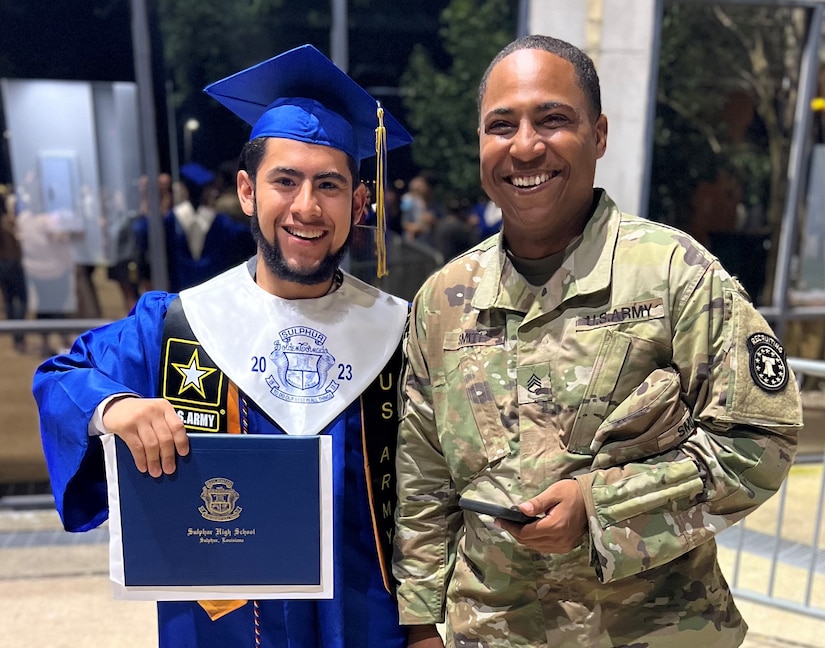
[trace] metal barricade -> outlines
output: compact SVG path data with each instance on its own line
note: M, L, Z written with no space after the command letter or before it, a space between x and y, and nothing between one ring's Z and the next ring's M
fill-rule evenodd
M825 534L823 530L823 506L825 502L825 436L817 425L815 431L802 432L800 450L788 477L778 493L746 518L717 536L720 563L728 578L735 596L764 605L825 620ZM790 358L790 363L800 384L805 377L825 377L825 362ZM814 411L806 409L806 427L809 415ZM821 418L825 424L825 409Z
M389 274L379 279L375 276L377 267L372 240L358 244L353 240L349 269L350 273L364 281L398 297L411 301L417 291L430 274L444 266L444 256L430 246L407 240L391 231L387 237L387 265Z

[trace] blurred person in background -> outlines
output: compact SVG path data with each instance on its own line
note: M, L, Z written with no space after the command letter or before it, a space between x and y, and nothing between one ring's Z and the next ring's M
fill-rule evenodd
M27 284L28 304L37 319L63 319L77 314L78 300L76 285L77 276L73 246L73 238L81 229L78 225L78 218L72 210L64 209L45 210L38 186L37 174L32 171L26 175L16 194L17 229L22 251L22 262ZM39 352L45 358L69 347L71 341L67 333L42 332ZM53 339L57 340L58 346L53 343Z
M385 193L386 224L388 232L392 232L400 236L403 235L402 213L400 203L400 194L394 187L388 187Z
M459 204L453 204L447 209L445 215L435 223L433 234L433 246L438 250L445 260L449 260L472 247L480 241L478 229L474 216L468 209Z
M22 263L22 251L17 227L16 198L10 187L4 185L0 187L0 205L3 209L0 219L0 289L2 289L7 319L22 320L26 318L28 301L25 274ZM16 351L22 353L26 352L25 337L23 333L13 333L13 344Z
M242 221L226 214L217 212L215 208L216 190L214 186L215 174L198 163L192 162L180 168L181 179L176 191L177 199L171 211L163 218L165 224L169 286L170 292L176 292L198 284L217 275L254 255L256 247L248 220Z
M491 200L487 200L475 204L471 209L472 219L477 229L481 241L501 230L501 209Z
M420 175L412 178L409 183L407 191L401 196L400 207L402 219L402 227L408 240L413 240L431 246L433 245L433 230L442 213L441 207L435 199L431 184L425 176Z
M214 208L217 213L225 214L230 217L245 224L249 224L247 217L243 212L237 193L236 178L238 169L238 165L237 161L225 161L219 165L218 172L215 179L215 188L216 196L214 202Z
M149 255L149 204L148 179L145 175L140 178L139 184L140 198L139 216L133 221L133 234L135 239L136 253L136 265L138 289L138 296L152 289L151 266ZM158 175L157 183L158 193L158 213L161 218L170 212L175 203L173 185L171 174L163 172Z
M104 190L104 198L103 203L105 216L118 224L113 229L111 248L112 259L107 270L107 278L117 284L120 289L125 312L129 312L142 292L140 282L139 265L138 267L140 253L136 228L140 214L127 209L125 197L122 191L111 192Z

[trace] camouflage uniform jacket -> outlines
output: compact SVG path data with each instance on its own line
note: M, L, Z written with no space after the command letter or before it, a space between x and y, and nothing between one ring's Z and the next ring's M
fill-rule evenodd
M681 231L623 213L603 194L579 244L570 248L560 268L543 287L530 287L507 260L499 235L484 241L429 278L416 296L405 346L408 361L397 461L399 501L394 571L400 581L399 604L403 624L431 624L447 618L447 646L499 647L738 646L747 630L717 564L714 536L759 506L778 489L793 460L802 415L797 385L786 362L784 350L740 286L703 247ZM576 478L584 497L590 528L579 547L566 554L539 554L517 543L487 516L459 510L458 495L509 505L528 499L562 478Z

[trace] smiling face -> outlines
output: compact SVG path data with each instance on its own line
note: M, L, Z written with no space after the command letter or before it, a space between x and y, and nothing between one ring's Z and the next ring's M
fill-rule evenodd
M353 181L346 154L334 148L281 138L268 138L254 181L244 170L238 174L238 194L245 213L257 220L256 233L259 248L256 282L269 292L285 298L307 298L321 296L329 290L354 222L358 222L366 204L366 190L361 184L353 191Z
M542 258L564 249L583 229L592 210L593 190L596 162L605 153L607 133L607 117L594 114L577 82L574 66L560 57L540 49L520 49L504 58L491 70L481 102L479 139L482 184L488 196L502 209L503 230L507 246L514 254L527 258Z

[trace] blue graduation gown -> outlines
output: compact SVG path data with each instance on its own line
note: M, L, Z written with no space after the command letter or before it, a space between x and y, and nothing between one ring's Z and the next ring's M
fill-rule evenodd
M158 602L160 648L255 646L281 648L401 648L406 645L406 630L398 625L397 605L383 587L370 517L361 444L361 411L356 400L322 432L333 436L334 558L335 597L327 601L253 601L213 622L197 602ZM88 436L88 424L99 402L113 393L133 392L145 397L156 397L164 316L175 295L156 291L144 294L129 317L80 335L70 354L53 357L43 363L34 374L33 391L39 408L42 441L58 512L67 531L84 531L98 526L108 518L107 494L100 438ZM251 403L248 430L250 434L282 432ZM256 628L260 630L260 644L255 643Z

